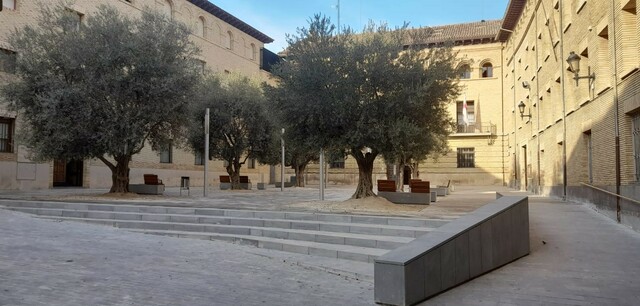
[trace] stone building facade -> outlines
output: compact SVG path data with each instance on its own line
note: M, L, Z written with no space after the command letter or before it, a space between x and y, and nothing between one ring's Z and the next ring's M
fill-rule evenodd
M270 74L261 68L261 55L264 49L264 44L272 42L271 38L206 0L76 0L69 10L76 13L81 22L86 20L100 5L107 4L115 7L124 13L134 16L147 9L159 10L172 18L191 27L193 33L191 37L202 51L200 59L205 69L222 73L235 73L262 80L268 80ZM111 186L111 172L100 160L38 162L30 160L27 148L21 145L15 133L20 124L19 115L8 110L5 104L0 101L0 189L39 189L57 186L75 186L89 188L106 188ZM140 154L136 155L131 163L131 183L142 183L144 173L156 173L167 186L179 186L181 176L189 176L193 186L203 186L203 170L202 159L190 152L179 148L171 148L167 151L155 152L148 145ZM12 67L16 54L7 41L12 30L34 22L39 13L39 0L5 0L3 9L0 13L0 52L5 56L0 63L0 82L5 83L12 77ZM243 175L248 175L254 183L269 179L269 166L262 166L250 160L243 168ZM226 174L222 161L214 161L210 163L212 183L218 180L218 175Z

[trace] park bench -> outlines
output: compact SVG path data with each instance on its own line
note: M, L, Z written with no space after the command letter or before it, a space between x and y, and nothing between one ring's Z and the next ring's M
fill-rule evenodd
M144 184L129 184L129 191L134 193L143 194L160 195L164 193L165 187L162 181L158 177L158 175L152 174L143 174Z
M378 195L388 200L393 203L400 204L419 204L428 205L431 201L431 194L422 192L397 192L396 187L395 181L391 180L377 180ZM421 184L415 186L419 186L417 190L424 190L424 186L428 189L428 182L415 182L412 184Z
M220 178L220 189L223 190L227 190L231 188L231 181L230 176L226 175L221 175ZM251 190L252 188L251 182L248 176L240 176L239 179L241 188L244 189Z

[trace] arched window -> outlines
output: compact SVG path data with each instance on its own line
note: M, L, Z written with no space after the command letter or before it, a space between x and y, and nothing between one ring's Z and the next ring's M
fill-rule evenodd
M164 0L161 12L164 13L170 20L172 17L172 5L171 1L167 0Z
M227 32L228 36L227 48L231 50L233 50L234 46L234 39L233 35L231 31L229 31Z
M491 63L489 62L482 64L482 78L486 78L493 77L493 67Z
M256 48L255 44L252 43L251 46L251 58L252 60L256 60L257 56Z
M202 37L205 37L205 21L204 17L201 16L196 23L196 25L195 34Z
M459 71L460 75L460 79L470 79L471 77L471 70L469 65L468 64L464 64L460 66Z

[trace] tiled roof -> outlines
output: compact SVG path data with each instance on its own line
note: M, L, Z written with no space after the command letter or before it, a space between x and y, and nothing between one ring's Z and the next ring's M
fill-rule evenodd
M208 12L214 16L236 28L257 39L263 43L269 43L274 42L272 38L254 28L241 20L208 1L209 0L188 0L193 4Z
M419 44L429 45L449 42L453 42L456 44L472 44L493 42L500 29L503 20L490 20L488 21L484 21L437 26L431 27L432 33Z

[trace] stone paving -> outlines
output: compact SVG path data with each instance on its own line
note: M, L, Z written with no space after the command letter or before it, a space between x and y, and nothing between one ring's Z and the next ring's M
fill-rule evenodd
M370 264L287 253L222 242L184 239L137 234L106 227L38 219L28 215L0 210L0 305L335 305L373 305L373 268ZM582 205L541 197L530 197L531 254L517 261L435 297L420 305L638 305L640 300L640 234L624 227ZM471 208L468 199L490 197L479 189L462 189L433 206L454 206L462 212ZM277 208L277 194L254 196L247 193L242 196L247 206L261 205ZM292 201L304 196L313 199L318 192L299 190L298 196L290 196ZM352 189L335 190L335 199L348 198ZM24 198L33 194L17 194L1 193L2 198ZM191 199L189 205L199 201Z

